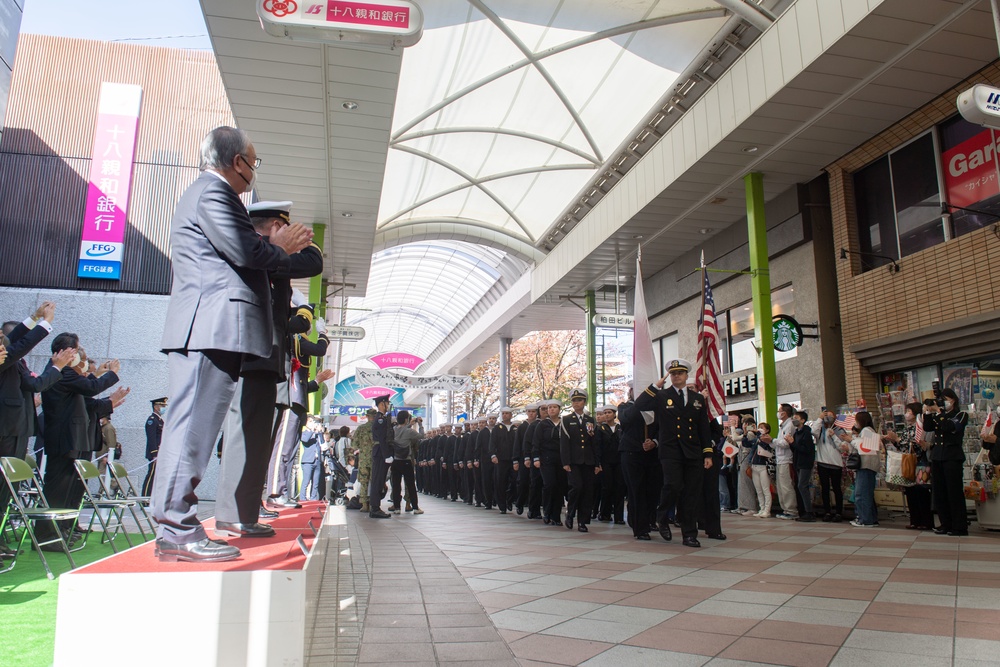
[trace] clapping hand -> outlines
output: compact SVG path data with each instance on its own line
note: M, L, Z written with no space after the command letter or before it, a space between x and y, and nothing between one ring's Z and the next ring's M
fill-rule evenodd
M61 370L70 363L75 355L76 351L74 348L65 348L52 355L51 360L52 365L58 369Z
M32 316L32 317L36 322L44 319L51 323L54 317L55 303L48 301L41 303Z
M112 392L110 399L112 403L112 407L116 408L122 404L130 392L130 387L119 387Z
M269 239L272 244L281 248L289 255L296 253L310 245L313 238L313 234L312 230L299 223L293 223L282 227L275 232Z
M325 382L330 379L334 376L334 371L331 369L323 369L317 373L315 378L316 382L321 383Z

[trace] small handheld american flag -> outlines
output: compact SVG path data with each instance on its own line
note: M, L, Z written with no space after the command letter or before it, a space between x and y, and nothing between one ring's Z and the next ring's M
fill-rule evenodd
M834 425L845 430L850 430L854 427L856 420L854 413L847 413L845 414L838 414L836 419Z

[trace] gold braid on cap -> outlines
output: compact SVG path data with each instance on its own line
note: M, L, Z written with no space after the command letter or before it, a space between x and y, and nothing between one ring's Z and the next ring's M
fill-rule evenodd
M314 319L314 315L311 309L304 306L300 306L297 311L295 315L305 318L309 323L311 330L313 323Z

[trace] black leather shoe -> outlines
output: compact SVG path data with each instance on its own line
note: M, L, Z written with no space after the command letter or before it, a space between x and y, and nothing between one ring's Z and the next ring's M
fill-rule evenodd
M969 535L968 531L949 531L948 530L947 535L952 536L967 536Z
M379 519L391 518L391 515L387 513L380 510L376 510L378 511L373 511L369 512L369 517Z
M622 520L621 521L617 520L615 522L614 520L614 525L626 525L627 522Z
M659 527L659 532L661 536L665 541L670 542L672 539L672 533L669 524L664 524Z
M707 534L707 537L710 539L723 541L727 539L726 535L721 533L717 533L719 534Z
M528 519L531 520L538 520L542 519L542 516L538 514L529 514Z
M573 521L572 517L567 517L564 522L565 527L568 529L572 529L573 527Z
M175 562L179 561L198 562L215 562L226 561L238 558L241 554L239 549L230 545L223 545L207 538L199 541L185 544L173 544L160 538L155 541L154 553L161 562Z
M264 519L273 519L278 517L280 513L268 509L261 504L259 511L259 518Z
M697 548L701 546L700 542L695 538L683 538L683 544L684 546Z
M505 515L507 514L507 510L503 509L500 509L500 513L501 515Z
M516 512L519 516L523 514L524 508L523 506L519 505L516 508Z
M548 518L550 517L544 517L543 522L545 525L549 525L551 522L552 521Z
M586 533L589 532L587 525L581 523L578 527L578 531L582 533Z
M275 535L275 531L270 525L259 523L243 523L217 522L214 531L217 534L232 537L271 537Z
M635 539L643 541L651 541L651 537L648 533L646 534L642 534L635 537Z
M950 533L948 532L951 532L946 529L942 528L934 528L932 533L939 535L944 535Z

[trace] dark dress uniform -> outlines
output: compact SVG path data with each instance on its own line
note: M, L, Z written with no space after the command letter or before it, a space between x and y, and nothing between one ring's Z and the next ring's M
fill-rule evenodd
M561 525L561 516L565 491L566 475L561 463L560 446L560 423L547 418L541 421L535 431L534 438L533 458L540 462L540 472L542 483L542 497L541 510L545 524Z
M934 530L937 534L945 533L952 535L968 535L968 528L963 476L964 472L965 454L962 444L968 419L966 412L957 411L957 405L951 411L936 413L928 413L924 415L924 427L927 432L934 431L933 444L929 451L931 466L932 500L940 526Z
M540 418L528 424L525 430L522 456L524 465L528 472L528 489L526 493L526 502L528 509L528 518L534 520L542 518L541 507L543 485L540 468L540 460L534 450L534 436L539 426L543 420Z
M513 465L514 451L515 427L509 424L499 423L493 429L490 439L490 457L496 457L494 483L494 491L497 503L501 514L506 514L512 507L514 498L511 489L511 483L514 477Z
M676 506L680 513L682 534L686 545L698 547L697 532L705 459L713 456L706 400L702 395L692 390L670 388L660 389L651 384L634 402L638 410L654 410L659 424L658 449L663 476L663 484L658 511L658 519L661 535L669 541L671 535L668 522L669 511Z
M480 465L483 496L483 503L486 509L490 510L498 503L495 497L494 481L494 475L495 467L490 457L489 450L492 433L497 426L491 426L488 425L480 431L478 438L478 446Z
M628 502L628 522L636 539L648 540L650 531L656 527L656 514L662 487L662 472L656 448L646 451L642 447L643 443L657 433L658 425L654 422L648 425L633 401L629 401L618 406L618 416L621 427L619 450L621 455L622 472L626 483Z
M567 511L565 522L566 528L572 528L575 516L579 532L587 532L587 525L591 521L594 489L595 485L595 469L601 462L600 442L594 417L587 414L574 412L562 417L560 427L560 460L565 469L568 465L567 480L569 485Z
M393 456L394 431L392 421L389 415L378 412L372 423L372 432L373 446L371 462L371 475L368 492L370 516L376 518L387 518L391 516L381 510L380 504L383 496L389 464L384 460ZM376 405L389 401L389 395L374 399Z
M155 471L156 459L161 442L164 423L162 417L154 411L147 419L145 426L146 446L145 457L148 462L148 469L141 488L142 495L148 497L151 493L155 477ZM159 399L155 399L154 402L166 402Z
M614 524L624 524L624 506L627 493L621 465L621 455L619 451L621 427L617 424L611 425L603 422L599 428L602 476L601 492L602 492L600 520L605 521L614 520Z
M518 515L523 514L524 506L527 504L530 486L530 478L532 467L530 460L530 442L525 439L529 427L538 420L534 420L522 422L516 427L514 439L513 454L513 461L519 463L519 468L514 477L513 483L515 488L514 495L514 502Z
M465 465L464 472L465 503L472 506L475 501L475 473L474 462L476 433L471 430L467 430L463 435L464 442L463 453Z

